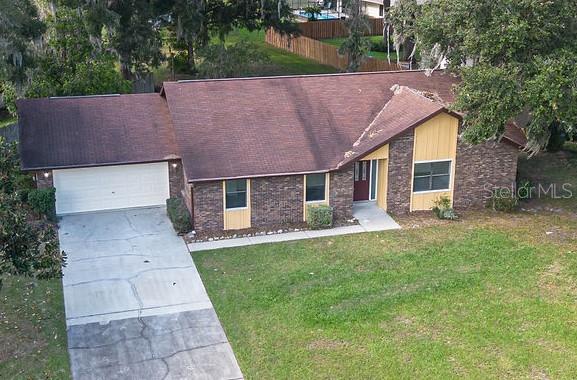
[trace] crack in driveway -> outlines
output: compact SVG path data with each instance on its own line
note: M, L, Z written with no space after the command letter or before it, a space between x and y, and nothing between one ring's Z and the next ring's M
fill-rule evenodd
M128 277L119 278L119 277L114 278L99 279L87 281L82 281L75 283L67 284L63 287L72 287L90 284L101 282L110 281L126 281L130 283L134 279L146 273L153 272L157 272L171 270L188 269L192 269L196 267L189 265L187 266L179 266L160 268L153 268L147 269L140 271L133 275Z

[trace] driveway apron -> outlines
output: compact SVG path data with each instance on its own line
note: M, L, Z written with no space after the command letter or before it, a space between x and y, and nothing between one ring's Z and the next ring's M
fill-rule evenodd
M242 375L232 350L184 242L175 234L163 208L144 208L64 216L60 223L59 236L61 247L68 256L63 278L68 343L73 379L240 379Z

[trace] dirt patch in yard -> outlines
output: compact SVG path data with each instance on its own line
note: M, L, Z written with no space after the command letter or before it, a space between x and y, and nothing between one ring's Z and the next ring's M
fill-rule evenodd
M42 350L46 346L46 342L41 336L37 329L33 325L27 321L16 321L8 320L4 314L0 312L0 324L2 324L2 332L0 336L0 363L26 356L31 353Z
M325 350L333 350L346 348L350 346L350 343L343 341L324 338L320 338L309 343L307 347L310 351Z
M577 281L569 275L565 273L565 269L560 260L556 260L540 274L538 285L540 290L547 299L558 300L567 297L573 298L577 296Z

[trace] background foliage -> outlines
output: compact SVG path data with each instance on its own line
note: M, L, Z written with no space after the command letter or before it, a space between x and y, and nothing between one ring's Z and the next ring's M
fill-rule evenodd
M400 12L393 7L388 18L394 29L399 31L401 43L407 40L417 43L425 66L431 68L438 67L442 61L453 71L462 77L462 84L458 87L454 109L464 113L465 137L473 143L501 137L507 124L514 121L525 130L529 140L528 150L534 154L545 147L555 127L559 127L569 136L574 135L577 122L577 72L574 68L577 60L577 2L570 0L545 1L533 0L432 0L418 6L414 0L402 0L405 12Z
M168 59L174 63L176 57L183 56L185 64L182 70L195 77L215 77L239 75L246 71L251 59L261 62L267 59L253 46L248 44L231 47L222 46L227 35L237 27L251 31L274 27L284 33L295 33L297 28L290 8L284 0L243 0L234 2L221 0L39 0L0 0L0 82L4 101L13 108L15 97L36 97L124 93L133 91L132 81L148 80L152 71ZM212 36L220 41L214 45Z
M2 285L2 276L7 273L31 276L37 278L52 278L61 276L61 269L65 262L66 257L59 249L58 242L54 226L44 221L43 217L53 217L54 203L54 194L44 194L48 191L35 190L39 193L30 197L37 200L34 204L38 207L37 211L42 214L40 220L31 215L27 197L21 197L22 192L30 195L31 181L23 180L23 176L28 176L19 172L19 163L16 144L8 144L0 137L0 290Z

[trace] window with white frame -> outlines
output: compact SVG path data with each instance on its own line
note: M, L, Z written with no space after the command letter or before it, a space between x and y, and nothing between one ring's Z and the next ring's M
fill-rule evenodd
M227 180L225 183L225 187L226 197L225 201L226 209L244 208L247 207L247 179L239 179L237 180Z
M414 169L413 192L436 191L450 190L451 164L451 160L441 161L421 162L415 163Z
M325 199L326 176L325 172L320 174L314 174L306 175L306 193L305 198L307 202L311 202L324 201Z
M370 189L370 195L369 199L371 200L375 200L376 199L377 187L377 179L378 181L377 172L377 160L373 160L372 159L371 164Z

